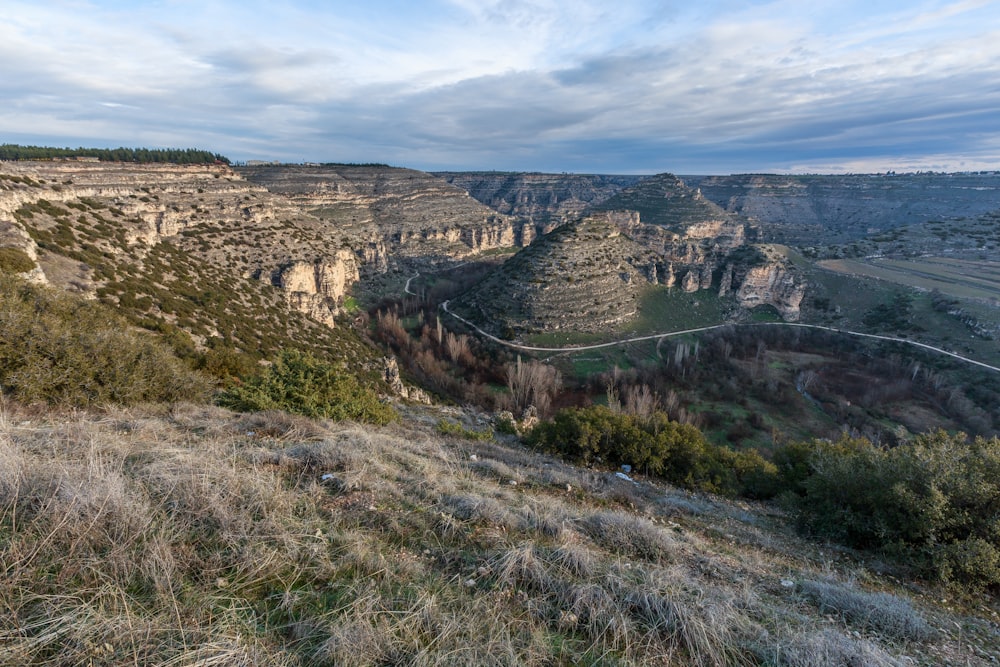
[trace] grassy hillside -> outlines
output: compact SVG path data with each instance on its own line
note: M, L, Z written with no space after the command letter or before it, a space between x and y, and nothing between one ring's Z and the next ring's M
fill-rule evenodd
M576 468L514 446L441 435L434 423L455 418L433 410L408 413L405 426L360 428L266 412L249 416L195 404L154 411L112 409L63 417L30 411L8 402L0 413L0 536L4 576L0 582L0 664L495 665L595 664L814 665L988 664L1000 649L995 598L964 599L908 579L905 569L796 537L776 509L687 493L649 480L628 481L608 472Z

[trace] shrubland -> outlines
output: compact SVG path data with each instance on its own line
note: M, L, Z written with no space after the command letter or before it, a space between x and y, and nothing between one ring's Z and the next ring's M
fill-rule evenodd
M856 548L875 550L911 567L922 576L953 585L958 590L1000 590L1000 437L967 439L966 435L937 432L919 435L892 448L879 447L864 439L843 438L838 442L820 441L788 444L775 452L774 459L788 489L785 499L799 525L806 533Z
M381 401L376 393L343 367L324 362L309 354L287 349L272 364L222 392L216 399L220 405L244 411L282 410L311 417L385 424L398 418L395 411Z
M31 284L12 276L0 274L0 386L5 394L23 401L77 406L189 400L207 397L209 382L177 359L168 347L151 335L133 331L115 312L100 304Z
M738 452L709 442L696 427L670 420L664 412L654 412L646 418L616 411L602 405L586 408L567 408L556 413L552 420L541 424L531 431L525 441L530 445L586 465L600 463L629 466L642 473L660 478L682 487L733 496L770 497L776 493L778 482L777 469L753 450Z

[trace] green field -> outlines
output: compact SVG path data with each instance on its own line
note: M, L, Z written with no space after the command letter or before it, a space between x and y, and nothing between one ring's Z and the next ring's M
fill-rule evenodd
M976 299L1000 303L1000 261L974 260L940 257L925 257L917 260L887 259L857 260L846 259L818 261L820 268L839 273L865 276L926 290L937 290L952 297L964 299Z
M828 260L820 262L806 275L811 289L803 305L803 322L859 331L871 330L864 322L866 315L879 305L890 302L896 293L907 292L912 296L911 329L898 331L882 330L875 332L893 334L949 349L989 364L1000 364L1000 350L995 341L965 323L969 320L977 322L982 330L992 330L994 339L1000 323L1000 263L939 258L923 258L919 260ZM959 300L946 313L934 307L935 289L946 297ZM830 308L823 310L814 308L818 300L830 301Z
M720 298L714 290L701 290L690 294L678 288L671 288L656 286L648 289L641 297L638 319L620 330L620 334L640 335L673 331L677 331L723 323L727 320L727 312L732 305L732 300L725 298Z

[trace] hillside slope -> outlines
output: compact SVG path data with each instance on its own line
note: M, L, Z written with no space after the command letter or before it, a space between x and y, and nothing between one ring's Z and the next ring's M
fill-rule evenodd
M491 251L512 249L531 240L533 227L488 209L458 189L422 172L384 167L265 167L235 171L224 165L195 166L58 162L0 162L0 247L17 250L32 263L31 278L104 301L119 308L135 324L163 333L187 356L210 349L226 349L257 358L270 356L283 347L295 347L362 360L370 356L353 333L335 326L355 292L376 300L388 290L402 291L385 276L404 275L414 267L453 264Z
M650 272L655 272L655 260L652 254L627 237L606 217L595 217L563 225L515 255L455 302L455 306L500 335L511 336L518 333L566 330L588 332L605 332L635 317L641 286L649 283Z
M802 246L810 246L857 241L872 232L933 220L977 216L1000 208L1000 172L947 174L933 173L875 175L767 175L754 174L684 178L709 200L729 211L759 220L766 240Z
M526 219L537 225L541 231L547 232L562 224L578 219L590 207L598 205L624 188L634 185L644 177L636 176L569 174L479 172L435 172L435 175L467 191L472 197L499 212Z
M407 427L365 427L315 422L276 413L241 415L210 407L179 404L165 413L118 410L60 418L6 405L0 417L0 527L5 575L0 583L0 662L7 664L231 664L283 666L315 664L536 665L561 664L668 665L988 665L1000 649L995 598L956 602L944 592L901 581L906 573L793 536L781 514L762 507L695 495L643 479L625 480L610 472L576 468L515 446L442 436L430 425L459 417L435 411L410 413Z

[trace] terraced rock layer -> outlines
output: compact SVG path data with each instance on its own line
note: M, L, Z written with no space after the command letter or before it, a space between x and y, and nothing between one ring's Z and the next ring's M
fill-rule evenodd
M635 176L571 174L482 172L435 172L436 176L468 192L472 197L498 212L525 219L533 223L543 232L547 232L562 224L579 219L588 208L598 205L622 190L639 182L643 177Z
M414 170L390 167L345 165L303 166L238 167L238 172L249 181L285 197L302 210L328 223L342 236L366 243L379 266L385 266L389 254L397 258L428 261L443 261L466 258L484 251L528 245L534 238L534 225L497 212L475 200L465 191L429 174Z
M560 331L603 332L635 317L641 287L649 284L648 275L654 259L651 253L622 233L608 217L601 216L563 225L520 252L492 273L469 293L454 303L455 307L498 334L510 337L519 333Z
M1000 208L1000 172L946 174L933 173L886 175L769 175L751 174L727 176L684 177L685 181L700 190L706 199L732 212L758 220L766 240L801 246L850 242L861 239L873 232L937 219L942 220L978 216Z

